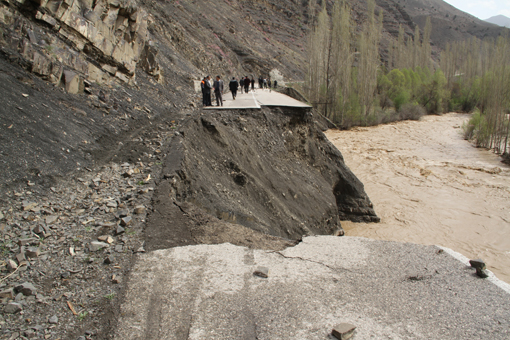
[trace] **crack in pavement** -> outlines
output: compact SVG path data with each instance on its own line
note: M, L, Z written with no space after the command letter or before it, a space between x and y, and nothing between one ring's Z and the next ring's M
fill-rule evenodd
M318 264L326 267L330 269L331 270L336 271L340 270L345 271L352 273L360 273L357 271L349 270L349 269L342 267L335 267L325 264L321 262L303 258L301 257L287 256L283 254L279 251L272 251L266 253L275 253L285 258L290 259L298 259L306 262L310 262Z

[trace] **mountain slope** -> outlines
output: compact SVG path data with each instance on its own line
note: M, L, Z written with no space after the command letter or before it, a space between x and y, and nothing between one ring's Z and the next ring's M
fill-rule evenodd
M450 42L469 39L474 36L480 39L498 37L506 28L498 27L477 18L456 8L441 0L380 0L376 2L389 2L398 3L411 17L413 21L423 30L427 17L431 17L432 28L431 37L432 44L442 49Z

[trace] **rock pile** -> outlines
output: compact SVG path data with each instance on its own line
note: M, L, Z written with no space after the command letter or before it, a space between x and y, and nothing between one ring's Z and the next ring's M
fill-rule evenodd
M74 338L81 336L86 339L91 335L101 333L104 323L101 319L114 305L133 254L144 251L141 234L153 188L150 174L160 169L157 163L111 164L97 171L84 171L75 179L70 179L47 191L37 186L29 186L26 190L11 193L4 198L5 205L0 206L2 238L0 242L2 278L0 282L0 297L3 305L0 321L2 339L43 339Z

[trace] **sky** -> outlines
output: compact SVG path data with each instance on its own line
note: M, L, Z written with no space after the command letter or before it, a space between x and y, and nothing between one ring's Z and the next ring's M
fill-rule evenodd
M500 15L500 14L510 18L510 0L443 0L446 2L459 9L483 20L487 19L493 16Z

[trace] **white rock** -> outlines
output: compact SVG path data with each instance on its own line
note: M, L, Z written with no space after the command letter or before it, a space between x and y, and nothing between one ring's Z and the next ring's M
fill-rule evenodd
M94 252L100 250L100 249L109 247L110 246L106 243L97 241L91 241L89 245L89 250Z

